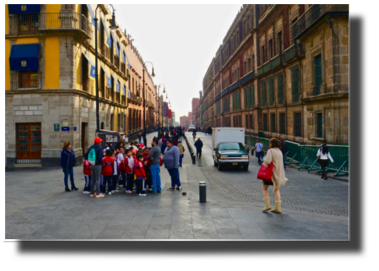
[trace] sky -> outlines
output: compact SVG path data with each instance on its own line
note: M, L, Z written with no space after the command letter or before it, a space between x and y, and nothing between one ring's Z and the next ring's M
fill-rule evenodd
M171 108L175 113L175 119L179 122L179 117L185 115L192 111L192 98L199 97L199 92L202 88L202 80L210 64L242 4L232 5L167 5L137 5L115 4L116 23L132 37L133 42L145 61L152 61L156 75L153 79L155 85L164 84L168 98L171 103ZM151 73L151 65L147 64L148 69Z

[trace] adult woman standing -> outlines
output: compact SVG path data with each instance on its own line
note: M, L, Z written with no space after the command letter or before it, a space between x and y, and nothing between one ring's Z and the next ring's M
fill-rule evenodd
M73 168L76 162L76 158L74 153L71 147L71 143L69 142L65 142L62 148L61 157L61 166L64 173L64 181L65 189L66 193L71 191L68 187L68 175L70 175L70 177L71 187L72 191L78 190L74 183Z
M262 211L266 212L271 209L270 200L268 190L269 185L273 185L273 190L275 194L275 208L270 211L276 213L281 213L281 199L279 189L289 180L285 177L283 161L283 156L281 150L281 145L276 137L269 140L269 145L270 149L267 152L266 156L262 164L267 167L273 162L273 166L272 183L269 183L262 181L262 190L264 197L265 207Z
M168 139L170 140L167 140L167 147L164 152L164 154L163 161L171 177L171 186L170 190L175 190L175 186L176 186L176 190L181 190L181 185L179 177L179 173L178 169L179 163L179 151L178 147L174 145L172 139Z
M322 174L321 178L324 178L324 180L327 180L327 176L326 173L325 168L327 164L329 159L330 159L333 164L334 162L334 161L329 152L326 143L324 143L320 148L317 153L317 157L319 157L319 163L322 169Z

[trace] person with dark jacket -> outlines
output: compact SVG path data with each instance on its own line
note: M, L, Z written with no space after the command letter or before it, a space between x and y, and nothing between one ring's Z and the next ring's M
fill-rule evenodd
M102 167L103 150L101 146L102 139L98 137L96 137L94 141L94 143L88 150L86 154L87 158L89 153L93 148L96 154L96 158L95 165L91 165L91 189L90 196L93 197L104 197L104 195L100 194L100 183Z
M61 166L64 173L64 179L65 191L67 192L79 190L76 188L74 183L73 168L74 167L76 162L76 158L74 152L72 151L71 144L70 142L64 142L64 143L61 154ZM71 191L68 187L68 175L70 175L71 189Z
M161 152L163 156L165 151L165 150L167 146L167 139L166 141L162 143L161 148Z
M285 158L285 154L288 152L288 148L284 140L282 138L281 143L281 149L283 157L283 160L284 168L286 168Z
M196 156L198 156L198 158L201 158L202 149L203 145L203 143L200 139L199 137L198 139L194 144L196 148L197 154L196 152Z
M178 169L179 165L179 149L174 145L172 140L170 138L167 142L167 148L164 154L163 160L165 167L168 171L170 176L171 176L171 185L170 190L180 190L182 189L180 181L179 173Z

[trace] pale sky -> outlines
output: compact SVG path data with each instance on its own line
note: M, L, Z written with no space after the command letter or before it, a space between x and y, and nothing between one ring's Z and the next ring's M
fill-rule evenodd
M154 65L156 75L153 79L155 84L163 83L166 87L166 92L171 103L171 108L175 113L177 122L180 116L187 115L192 109L192 97L199 97L199 92L202 88L202 80L225 35L242 5L231 5L129 5L114 4L116 20L120 27L132 36L133 42L145 61L151 61ZM151 73L151 65L147 63L147 67Z

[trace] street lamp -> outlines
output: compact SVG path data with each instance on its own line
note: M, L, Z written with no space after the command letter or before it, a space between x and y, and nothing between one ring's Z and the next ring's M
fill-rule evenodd
M98 56L97 37L97 29L98 21L97 14L97 10L100 5L99 3L96 7L95 12L95 19L94 17L95 25L95 67L96 71L95 71L96 91L96 133L100 132L99 125L99 97L98 78ZM110 4L113 10L112 17L112 22L110 27L111 31L115 31L118 27L115 22L115 11L114 6Z
M144 145L147 146L146 133L145 113L145 74L145 65L146 63L150 63L152 66L152 77L155 77L153 62L152 64L150 61L146 61L143 65L143 126L144 130L143 137Z
M158 85L158 135L159 137L160 125L160 111L159 113L160 109L160 88L162 84L163 86L163 94L166 93L165 90L165 85L161 83L161 84Z

